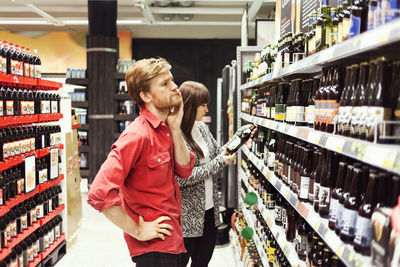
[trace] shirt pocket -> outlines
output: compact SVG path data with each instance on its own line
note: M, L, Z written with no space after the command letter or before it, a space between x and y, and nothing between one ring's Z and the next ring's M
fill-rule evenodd
M148 182L148 186L161 186L166 184L166 183L171 181L171 177L168 176L170 165L170 163L171 157L169 152L160 152L162 153L157 153L147 158L147 163L149 170Z

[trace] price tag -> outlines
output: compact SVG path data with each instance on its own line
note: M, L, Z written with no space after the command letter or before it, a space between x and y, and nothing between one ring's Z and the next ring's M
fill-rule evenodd
M273 121L269 120L267 120L267 128L272 128Z
M284 247L283 251L286 256L289 257L290 253L290 247L286 244Z
M345 140L337 137L331 136L329 136L326 145L326 147L331 150L338 152L342 152L343 147L345 142Z
M371 145L367 147L364 156L364 161L366 162L373 163L376 165L381 166L385 168L392 169L394 165L397 153L397 152L393 150L389 150L388 148L383 148Z
M274 121L275 122L272 122L271 128L275 130L277 130L278 126L278 123Z
M342 257L343 253L343 247L342 246L338 246L335 251L336 254L340 257Z
M310 131L308 137L307 136L307 141L308 141L315 144L319 144L320 139L321 137L321 133L314 131Z
M294 136L298 135L297 134L297 132L298 128L294 126L291 126L289 129L289 135Z
M283 133L287 132L286 131L286 125L282 123L280 123L279 126L278 131L282 132Z

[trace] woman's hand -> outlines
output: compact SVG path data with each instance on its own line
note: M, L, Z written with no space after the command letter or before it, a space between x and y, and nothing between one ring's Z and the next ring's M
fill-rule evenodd
M236 155L235 153L233 154L229 154L227 150L226 149L221 153L223 154L221 154L223 158L226 165L228 165L234 160Z

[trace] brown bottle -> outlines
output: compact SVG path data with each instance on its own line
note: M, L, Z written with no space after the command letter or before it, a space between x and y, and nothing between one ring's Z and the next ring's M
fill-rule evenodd
M316 130L320 130L321 126L321 122L323 118L323 105L321 101L322 99L322 95L326 85L327 75L328 74L326 69L323 69L322 76L321 74L320 86L315 95L315 116L314 129Z
M347 66L346 69L346 71L344 85L343 89L339 103L339 109L337 123L337 132L339 135L343 135L343 122L345 114L345 108L348 108L345 106L346 102L346 98L349 91L348 89L349 87L349 83L351 75L351 66Z
M300 175L299 190L298 197L300 201L307 202L308 200L308 196L310 183L312 166L312 157L313 151L306 148L303 151L303 164L304 168L301 170Z
M282 179L284 183L288 185L288 163L290 158L293 151L292 152L292 147L293 143L289 141L286 144L286 150L285 156L283 159L283 168Z
M306 120L305 119L305 109L307 105L306 100L307 102L306 95L303 85L303 80L301 79L297 79L296 83L295 104L295 111L296 115L295 124L297 126L306 126L307 124Z
M314 202L314 183L316 172L318 161L318 160L321 155L321 154L318 150L314 150L313 161L312 159L313 165L313 167L311 171L309 188L308 197L308 201L309 201L312 206Z
M315 175L314 184L314 209L317 213L319 209L319 208L320 184L322 168L326 158L326 148L325 150L323 147L321 156L319 159L318 164Z
M339 165L338 174L337 176L335 189L332 191L332 195L330 204L329 213L329 219L328 226L331 230L335 230L336 218L337 220L338 205L339 199L343 192L343 190L347 168L348 164L345 162L340 162Z
M378 59L376 74L376 79L375 88L372 94L374 98L374 102L370 104L368 110L367 131L367 141L373 141L374 137L375 127L377 127L377 137L378 141L383 141L382 137L389 134L389 127L384 128L382 122L391 118L391 112L390 101L388 98L390 95L389 89L390 75L389 65L387 59L382 57L383 58Z
M294 191L294 182L296 177L295 174L295 168L298 162L299 154L299 146L298 144L294 144L293 149L292 159L291 163L290 172L290 180L289 185L292 191Z
M366 100L365 89L367 81L368 63L364 62L360 64L360 73L357 86L356 87L354 93L351 98L352 112L351 122L350 129L350 136L354 138L358 138L360 130L359 131L360 126L360 122L362 114L361 113L361 93L363 90L364 94L363 98L364 102Z
M333 69L332 78L332 84L328 93L328 97L329 111L326 123L326 132L333 133L334 131L334 123L337 122L337 115L339 111L339 104L340 98L342 91L342 84L340 80L340 69L336 68Z
M361 195L362 179L362 173L361 169L357 168L353 170L353 176L349 198L344 202L344 208L342 216L343 218L343 224L342 229L340 233L340 237L343 242L348 243L353 243L354 238L355 234L356 220L357 220L358 210L361 205Z
M375 71L375 64L372 63L368 64L368 70L367 81L365 85L361 87L359 102L360 102L360 114L359 129L358 138L362 139L366 139L366 134L367 128L366 124L368 116L368 98L370 94L369 87L370 84L374 77Z
M359 209L358 212L354 242L354 249L355 251L364 255L370 255L370 251L372 238L372 227L371 218L372 214L377 202L377 198L379 179L379 175L376 173L371 173L369 179L367 191L363 204Z
M393 111L392 120L396 121L400 121L400 94L399 90L396 89L400 87L400 61L397 61L393 63L393 69L392 76L391 87L390 91L392 92L390 99L393 101L392 105ZM392 130L392 136L400 137L400 125L393 125ZM396 143L399 144L400 140L395 140Z
M304 149L299 143L298 148L298 156L296 165L294 167L294 175L292 188L295 193L298 194L299 190L300 182L300 173L303 167L303 160L302 162L304 151Z
M336 183L338 164L337 159L337 155L330 151L328 151L326 160L321 173L321 177L320 186L319 207L318 211L320 216L324 218L329 218L329 209L330 205L331 193Z
M354 166L350 165L349 165L347 169L346 177L345 178L345 182L342 194L340 196L339 201L337 207L337 214L335 226L335 232L338 236L340 234L343 224L343 216L344 204L345 200L349 197L350 193L351 184L353 175Z
M351 76L349 82L348 92L346 96L345 105L345 111L343 121L343 135L346 136L350 136L351 125L352 109L352 105L351 100L355 92L356 87L358 79L358 65L353 65L352 68L351 72Z
M327 131L327 126L328 118L330 115L330 108L331 110L330 104L332 103L328 102L328 97L330 90L331 85L332 87L332 79L333 69L329 69L327 73L327 77L324 88L323 88L321 96L321 97L322 102L323 100L324 106L321 110L320 108L321 116L320 126L319 130L323 131Z
M293 168L294 158L296 150L296 145L295 145L292 143L291 142L289 149L289 155L287 163L288 169L287 168L287 173L288 185L290 186L292 182L293 176Z

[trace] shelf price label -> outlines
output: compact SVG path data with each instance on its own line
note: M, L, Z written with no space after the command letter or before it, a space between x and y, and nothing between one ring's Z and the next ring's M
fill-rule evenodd
M345 142L345 140L337 137L331 136L329 136L326 144L326 148L327 148L334 151L338 152L342 152L343 147Z
M283 133L287 132L286 131L286 125L282 123L280 123L279 126L278 131L282 132Z
M398 153L394 150L390 150L386 148L376 147L378 146L369 145L366 149L363 160L369 163L373 163L379 166L381 166L388 169L392 169L394 165L397 154Z
M296 136L297 136L297 127L293 126L290 126L289 131L288 130L289 135Z
M308 137L307 136L307 141L308 141L315 144L319 144L320 139L321 137L321 133L314 131L310 131Z

